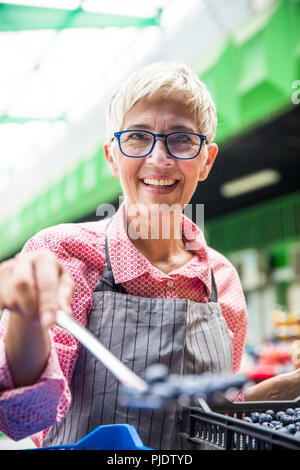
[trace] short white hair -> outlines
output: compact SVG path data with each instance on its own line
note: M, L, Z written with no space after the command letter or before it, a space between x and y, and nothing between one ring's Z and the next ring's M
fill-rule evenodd
M215 136L217 124L216 108L213 100L206 86L188 66L182 63L174 63L162 62L148 65L135 70L128 78L115 92L111 98L107 108L106 121L106 129L108 142L112 140L115 132L121 130L125 116L130 109L141 99L147 97L175 95L179 93L183 94L186 104L191 107L191 112L195 112L197 120L199 133L206 135L208 144L212 142Z

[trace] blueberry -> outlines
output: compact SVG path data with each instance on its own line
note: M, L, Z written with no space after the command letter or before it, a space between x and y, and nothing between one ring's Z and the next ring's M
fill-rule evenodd
M300 413L298 412L297 412L293 415L294 421L295 422L299 422L300 420Z
M243 418L243 421L253 423L252 419L251 418L246 416L246 417Z
M287 428L288 427L283 427L277 430L282 433L286 433L289 434L289 432Z
M282 429L283 427L283 425L281 424L277 424L279 425L275 425L275 429L278 430Z
M168 368L163 364L153 364L146 369L145 376L148 383L152 383L163 382L165 381L168 375Z
M269 422L269 424L272 420L272 418L269 414L263 413L261 413L259 417L259 423L261 424L265 422Z
M251 416L250 414L253 423L257 423L259 420L259 416L261 415L257 412L253 412L252 414L251 412Z
M283 415L285 415L285 412L283 411L278 411L275 416L276 416L276 419L279 420L281 419L279 418Z
M176 387L172 386L171 386L167 383L161 383L157 382L159 383L154 383L149 386L149 393L165 399L172 398L176 397L178 391Z
M288 415L293 416L295 414L295 410L293 408L290 408L286 409L285 413Z
M296 433L296 428L295 424L289 424L287 427L287 431L288 429L289 433L294 434Z
M283 425L279 422L281 421L274 420L270 422L272 423L271 424L274 426L275 426L279 425L281 426Z
M275 417L275 412L272 410L268 410L264 413L271 415L273 419L274 415Z
M298 431L300 431L300 422L296 422L295 424L297 432Z
M272 429L276 428L269 422L265 421L261 423L262 426L267 427Z
M293 417L288 415L282 415L280 419L280 420L284 427L285 426L286 426L290 424L294 423Z

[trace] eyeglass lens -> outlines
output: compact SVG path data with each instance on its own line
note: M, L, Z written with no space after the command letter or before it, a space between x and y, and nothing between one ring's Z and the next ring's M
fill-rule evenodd
M172 155L182 158L190 158L196 155L199 151L201 141L200 136L189 133L182 132L171 134L167 137L167 147ZM143 156L149 153L153 145L154 140L154 136L149 133L141 131L125 131L120 137L121 150L127 155L132 156Z

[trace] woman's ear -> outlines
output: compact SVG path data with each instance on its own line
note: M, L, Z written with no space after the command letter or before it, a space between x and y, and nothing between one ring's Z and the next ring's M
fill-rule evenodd
M203 166L201 169L199 177L199 181L205 181L208 176L218 153L218 147L216 143L212 143L207 145L205 151L206 149L205 156L205 161Z
M119 169L114 157L113 156L113 147L114 147L112 143L107 143L105 144L104 145L104 152L106 160L107 160L113 175L114 176L118 178L119 178Z

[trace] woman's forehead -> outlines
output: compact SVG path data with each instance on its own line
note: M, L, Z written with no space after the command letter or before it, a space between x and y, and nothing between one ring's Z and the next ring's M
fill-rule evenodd
M179 127L188 128L197 126L196 114L186 102L182 99L174 97L156 97L154 98L145 98L138 101L126 114L122 126L134 128L135 127L142 128L152 127L155 123L160 124L166 124L175 128Z

